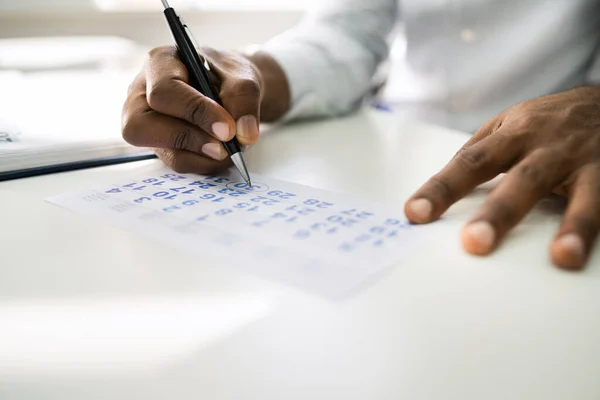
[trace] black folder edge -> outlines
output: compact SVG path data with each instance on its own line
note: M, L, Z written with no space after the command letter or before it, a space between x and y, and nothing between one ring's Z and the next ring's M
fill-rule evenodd
M142 152L144 153L129 154L107 157L99 159L81 161L33 168L4 172L0 172L0 182L18 179L58 173L73 171L91 168L101 167L151 159L156 158L155 154L151 152Z

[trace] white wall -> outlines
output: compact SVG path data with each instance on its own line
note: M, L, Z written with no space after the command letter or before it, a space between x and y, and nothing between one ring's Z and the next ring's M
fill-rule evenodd
M17 11L22 12L56 10L63 10L61 11L70 10L74 11L81 10L93 10L95 6L94 0L0 0L0 12L13 12Z
M172 40L161 12L139 12L135 13L119 12L102 13L85 7L85 0L57 0L66 3L79 3L63 12L57 12L56 8L49 10L42 4L49 2L42 0L28 0L29 6L27 10L3 10L0 6L0 38L71 35L114 35L132 39L141 44L151 46L171 43ZM221 48L240 48L249 44L261 43L273 36L291 27L301 19L302 11L256 11L242 12L212 11L208 12L186 11L181 12L192 29L200 44ZM30 5L34 1L40 3L40 8L32 10ZM0 0L0 5L7 1ZM20 0L14 0L17 5Z

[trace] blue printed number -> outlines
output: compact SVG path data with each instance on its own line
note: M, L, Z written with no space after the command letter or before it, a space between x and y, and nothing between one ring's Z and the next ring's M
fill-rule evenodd
M142 198L135 199L134 202L139 204L142 203L146 201L150 201L153 200L149 197L140 197Z
M371 239L371 235L365 234L358 236L356 239L357 242L365 242L370 240Z
M399 220L390 218L385 221L385 225L397 227L403 229L409 229L410 227L410 225L404 221Z
M151 184L154 186L160 186L165 183L165 181L161 181L155 178L150 178L142 181L145 183L150 184Z
M200 181L196 181L189 184L191 186L197 186L201 189L210 189L211 187L215 187L218 185L214 184Z
M221 184L226 183L230 181L230 179L222 177L211 176L206 178L207 181L211 181L217 183L217 184Z
M311 234L310 235L310 231L306 230L298 230L293 236L293 238L297 239L302 240L309 238Z
M275 213L275 214L271 216L271 218L276 219L285 219L285 222L288 223L296 222L298 218L294 216L293 217L289 217L289 216L283 213Z
M286 218L288 217L284 214L282 213L275 213L275 214L270 217L276 219Z
M379 226L375 226L370 229L371 233L377 234L381 234L385 233L386 229L385 227Z
M295 194L283 192L278 190L274 190L276 191L271 191L267 193L267 195L280 198L285 200L290 199L296 196Z
M121 186L124 188L129 188L133 190L140 190L146 187L147 186L141 185L143 186L137 186L140 184L136 182L131 183L126 185Z
M176 192L176 193L191 194L195 192L195 189L188 189L188 187L180 187L176 188L172 188L169 190Z
M238 197L246 194L246 192L229 188L224 188L220 190L219 191L218 193L222 194L226 194L230 196L231 197Z
M350 209L352 210L347 210L340 213L351 216L353 216L356 218L362 219L366 219L374 215L373 213L362 211L358 211L355 209Z
M320 201L315 199L311 199L304 201L304 203L303 204L311 206L314 206L318 208L327 208L334 205L334 204Z
M106 193L111 194L115 194L122 193L122 190L118 188L115 188L111 189L107 191L106 192Z
M239 189L243 189L247 191L251 191L255 190L255 187L253 185L252 187L248 186L248 184L244 182L240 182L233 185L234 187Z
M261 191L266 188L264 188L261 184L254 183L251 187L246 184L248 183L243 182L239 182L232 185L227 185L229 186L233 186L233 187L244 191L245 192Z
M327 224L323 223L314 223L311 227L311 229L316 230L320 230L322 228L326 228L327 226Z
M258 206L252 206L252 204L248 203L239 203L234 206L233 207L233 208L240 209L246 209L246 211L256 211L261 208Z
M263 196L259 196L254 198L253 197L250 201L254 202L258 202L268 206L270 206L280 202L279 200L270 199Z
M192 206L199 203L199 201L197 200L187 200L182 203L185 206Z
M348 218L344 218L340 216L335 215L328 218L328 221L336 223L339 223L344 226L351 226L358 222L357 220L352 219Z
M166 174L162 176L161 177L161 178L166 179L170 179L170 180L175 182L180 181L186 179L186 177L182 175L174 174Z
M168 192L158 192L153 194L154 197L163 198L169 200L175 199L178 196L176 195L172 195Z
M199 197L202 199L207 200L212 200L212 202L221 202L226 199L223 197L218 197L217 195L211 194L205 194Z
M223 209L218 211L214 214L222 216L229 214L233 212L233 210L229 209Z
M351 243L344 243L340 246L340 250L344 252L352 252L355 248L355 246Z
M293 205L291 206L286 208L286 211L296 211L299 215L303 215L304 216L316 211L315 209L309 208L307 207L303 209L300 209L297 205Z

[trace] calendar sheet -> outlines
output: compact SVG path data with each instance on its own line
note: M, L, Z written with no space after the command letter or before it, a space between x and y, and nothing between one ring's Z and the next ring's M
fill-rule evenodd
M253 186L249 187L233 172L220 176L206 176L179 174L165 168L148 175L134 177L115 183L57 196L47 201L80 213L92 216L197 254L199 263L229 264L239 269L297 286L330 297L337 297L347 294L386 269L399 263L407 254L421 232L408 224L403 215L401 203L396 207L381 205L348 196L260 176L253 175Z

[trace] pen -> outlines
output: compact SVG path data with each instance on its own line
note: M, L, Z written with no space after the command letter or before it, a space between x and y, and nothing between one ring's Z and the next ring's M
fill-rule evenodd
M205 57L202 61L190 36L193 37L189 28L180 18L172 7L170 7L167 0L161 0L165 9L164 13L178 49L181 60L186 67L188 71L190 79L190 85L204 95L210 98L222 106L222 103L217 92L211 83L208 73L210 67ZM234 164L247 184L251 187L251 180L243 158L241 148L237 138L234 137L230 142L222 142Z

